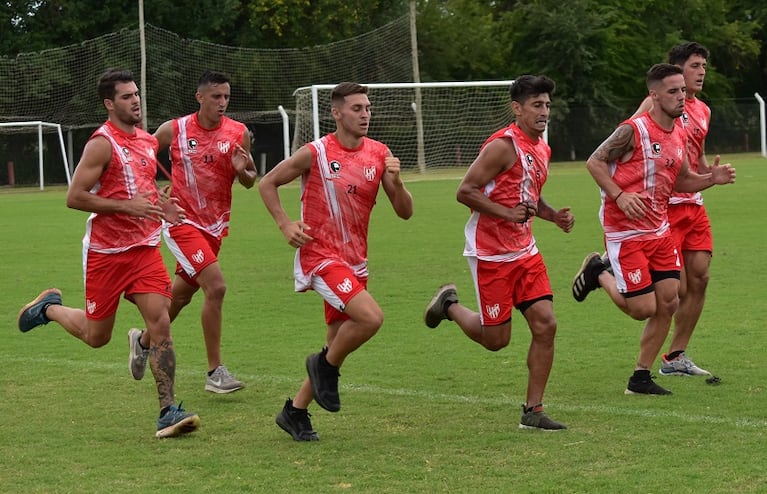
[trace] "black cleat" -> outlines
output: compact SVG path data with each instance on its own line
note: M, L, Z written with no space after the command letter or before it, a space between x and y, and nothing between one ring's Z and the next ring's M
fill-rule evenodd
M17 318L18 327L21 332L27 332L38 326L47 324L51 321L46 316L45 311L49 305L62 305L61 291L56 288L50 288L42 292L32 301L24 306L20 311Z
M547 431L554 431L567 429L567 427L563 424L550 419L544 411L534 412L532 408L526 409L524 404L522 407L523 413L520 420L519 427L521 429L535 429Z
M440 287L427 306L424 315L424 323L430 328L436 328L442 320L449 319L446 310L447 303L458 303L456 288L455 284L447 284Z
M292 436L295 441L318 441L320 436L313 430L310 418L311 414L305 409L294 408L292 399L288 398L282 410L277 416L275 421L277 425Z
M319 353L309 355L306 360L306 366L315 400L319 406L330 412L335 412L339 411L341 406L338 390L338 379L340 375L338 368L328 363L326 358L327 348L323 348L323 350Z
M656 384L653 379L653 376L643 379L638 379L633 376L629 379L627 387L624 393L628 395L635 394L660 395L671 395L672 392Z
M585 299L590 292L600 287L598 277L606 268L602 260L601 255L597 252L591 252L584 260L580 269L574 278L572 286L572 292L576 301L581 302Z

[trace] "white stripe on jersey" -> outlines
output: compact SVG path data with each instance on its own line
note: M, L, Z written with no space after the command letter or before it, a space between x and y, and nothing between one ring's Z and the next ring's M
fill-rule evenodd
M347 243L351 241L351 236L344 224L343 218L333 184L333 180L328 176L329 166L324 141L321 139L311 143L317 151L318 155L317 159L320 172L323 179L323 188L331 218L336 224L338 231L341 232L343 242Z
M200 209L204 209L207 204L205 197L201 195L197 186L192 162L189 156L189 152L187 130L187 123L191 120L191 115L189 115L178 119L178 134L177 138L179 150L180 158L182 162L186 181L186 185L195 195Z
M654 153L652 148L652 144L647 126L646 117L642 117L635 120L637 130L642 147L644 170L644 188L653 200L652 208L656 209L655 202L655 196L654 192L656 183L655 178L656 164L654 159L650 158Z

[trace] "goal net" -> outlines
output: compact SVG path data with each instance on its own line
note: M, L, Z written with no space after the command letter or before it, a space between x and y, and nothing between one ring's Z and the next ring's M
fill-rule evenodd
M71 171L65 147L61 124L38 121L20 121L18 122L0 122L0 181L0 185L9 185L37 183L42 191L46 183L71 183ZM36 162L36 166L31 165Z
M208 68L228 73L232 82L232 93L227 115L246 124L255 136L252 151L257 161L266 156L270 165L284 158L283 143L279 133L283 120L278 108L283 106L288 117L293 118L293 90L318 82L332 82L336 80L359 80L385 82L413 80L413 65L411 55L409 17L403 16L385 25L351 38L328 44L300 48L270 49L243 48L187 39L169 31L147 24L145 28L147 72L142 90L145 94L147 130L153 132L163 121L196 111L199 106L194 97L200 75ZM96 79L108 67L120 67L132 70L140 86L141 65L140 34L138 29L123 29L106 35L59 48L9 57L0 55L0 122L39 121L60 123L64 131L68 155L73 163L79 162L79 154L93 131L105 121L106 112L96 93ZM34 184L38 177L18 176L19 168L32 169L36 166L36 154L32 160L28 150L36 145L33 134L23 152L12 152L17 170L17 184ZM10 155L6 150L16 145L24 132L16 128L13 135L0 131L0 169L5 170ZM49 168L46 160L44 181L49 182ZM0 184L8 183L3 171L0 175ZM43 146L53 150L54 142ZM54 183L65 184L64 177Z
M472 162L484 141L495 131L508 125L512 119L509 91L512 80L498 81L407 83L382 83L366 84L372 108L372 116L368 136L388 145L394 155L400 158L403 168L424 172L447 167L465 167ZM315 85L296 89L296 122L292 148L293 152L306 143L335 130L335 125L330 112L330 93L334 85Z

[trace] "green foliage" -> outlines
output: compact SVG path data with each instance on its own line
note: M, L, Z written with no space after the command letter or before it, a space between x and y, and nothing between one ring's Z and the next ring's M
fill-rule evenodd
M326 0L322 1L296 0L256 0L246 3L247 20L250 30L239 37L241 43L262 48L276 48L316 46L354 37L365 32L373 30L407 13L407 2L403 0Z
M444 0L420 2L418 13L418 40L421 75L422 81L510 79L514 76L503 63L500 39L496 35L494 28L496 24L491 6L493 2L479 2L475 0Z

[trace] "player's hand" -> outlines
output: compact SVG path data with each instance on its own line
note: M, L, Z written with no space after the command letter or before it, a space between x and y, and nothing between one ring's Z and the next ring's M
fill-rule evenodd
M244 172L249 166L253 162L252 157L249 152L244 149L239 143L236 143L232 153L232 157L231 162L233 167L238 174Z
M173 225L180 225L186 218L184 209L178 205L178 198L170 197L161 204L163 211L163 219Z
M311 229L307 224L300 221L293 221L279 227L280 228L288 243L294 248L298 248L310 241L314 239L305 232Z
M394 180L395 185L402 183L400 176L401 165L399 158L391 156L387 156L384 161L385 167L385 173L390 175Z
M166 201L170 199L171 189L171 185L165 185L162 189L158 190L159 195L159 199L161 203Z
M163 215L163 210L161 206L153 201L156 196L155 190L138 194L126 202L126 213L132 216L136 216L140 218L153 217L159 219L161 219Z
M563 208L555 212L553 220L556 225L566 233L569 233L572 229L574 225L574 217L570 211L569 207Z
M634 220L644 217L648 209L650 200L649 196L645 193L638 193L623 191L615 201L621 211L625 214L627 218Z
M730 163L720 164L720 156L717 155L711 168L712 179L715 184L721 185L735 183L736 172Z
M510 221L517 223L524 223L537 214L537 205L529 201L522 201L515 207L511 208L511 212Z

